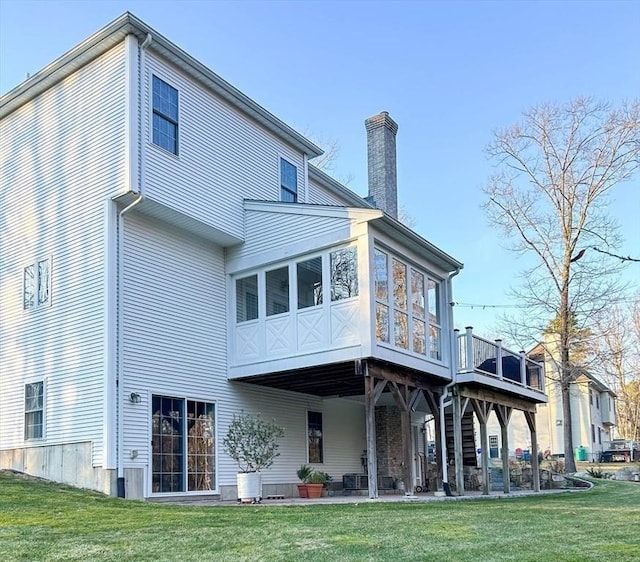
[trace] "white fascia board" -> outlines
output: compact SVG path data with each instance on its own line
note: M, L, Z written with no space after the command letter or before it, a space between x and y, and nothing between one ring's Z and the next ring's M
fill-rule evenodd
M183 71L251 118L258 122L275 135L311 158L321 155L323 150L290 127L236 88L129 12L126 12L115 20L0 98L0 118L5 116L78 69L124 40L125 35L134 34L141 42L150 34L152 38L149 48L174 64Z
M443 251L397 220L384 213L382 217L374 222L374 225L391 238L398 242L412 247L415 251L423 254L431 261L447 272L451 272L460 270L464 267L462 263Z
M250 200L245 198L244 203L245 211L250 211L270 213L300 215L317 216L354 220L358 222L366 222L383 217L383 212L377 209L371 208L361 208L313 204Z

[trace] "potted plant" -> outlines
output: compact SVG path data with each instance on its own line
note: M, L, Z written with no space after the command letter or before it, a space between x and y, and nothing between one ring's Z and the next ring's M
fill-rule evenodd
M318 498L322 496L322 491L324 486L327 481L327 474L323 472L316 471L312 471L307 478L307 486L308 496L310 499L314 498Z
M240 470L237 476L238 500L244 502L250 501L256 503L262 500L262 493L261 470L268 469L279 455L278 449L279 445L278 440L284 436L284 429L275 423L264 420L259 414L251 415L242 413L234 416L222 443L224 449L237 464Z
M308 498L307 480L310 475L313 471L308 465L303 464L297 471L297 475L299 479L302 483L297 485L300 498Z

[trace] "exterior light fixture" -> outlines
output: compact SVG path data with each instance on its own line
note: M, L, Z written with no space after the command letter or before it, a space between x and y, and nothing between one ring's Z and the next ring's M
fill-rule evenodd
M141 403L142 399L140 394L133 392L129 395L129 398L130 402L134 404L138 404Z

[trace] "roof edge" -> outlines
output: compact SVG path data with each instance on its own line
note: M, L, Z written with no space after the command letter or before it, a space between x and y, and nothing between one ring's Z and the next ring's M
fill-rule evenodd
M129 34L135 35L140 40L151 34L153 40L150 47L161 55L170 54L186 67L188 73L247 115L261 123L269 130L305 153L311 158L321 155L323 150L296 131L190 55L131 13L126 12L5 94L0 97L0 118L8 115L53 85L71 74L80 66L84 66L111 48Z

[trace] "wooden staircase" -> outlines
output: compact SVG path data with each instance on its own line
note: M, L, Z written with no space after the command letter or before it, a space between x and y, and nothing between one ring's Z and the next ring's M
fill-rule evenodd
M463 466L477 466L476 447L474 434L473 411L467 411L463 416L461 425L462 429L463 453ZM453 461L454 450L453 418L453 413L445 413L446 440L449 463Z

